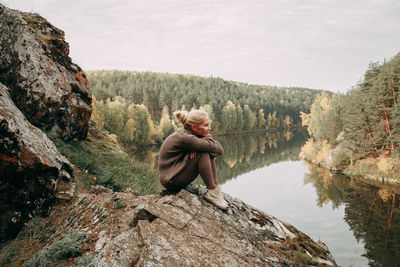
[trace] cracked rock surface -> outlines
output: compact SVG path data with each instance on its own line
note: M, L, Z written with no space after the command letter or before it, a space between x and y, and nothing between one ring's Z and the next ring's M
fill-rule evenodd
M62 195L63 191L68 191L73 186L72 169L69 162L64 156L60 154L56 147L46 134L28 122L25 117L13 103L8 92L8 88L0 83L0 197L0 236L2 240L13 234L20 229L29 218L31 214L41 215L46 214L49 207L54 201L57 196L61 198L68 197ZM73 192L70 192L71 199Z
M92 243L87 252L95 255L91 266L289 266L311 266L336 265L327 247L315 242L292 226L283 222L225 194L230 206L229 211L223 212L202 199L204 187L196 185L187 188L175 194L165 192L159 195L138 196L132 193L101 191L97 194L90 193L79 195L72 206L67 219L60 222L59 234L75 230L88 232L87 242ZM116 208L115 202L124 203L123 208Z
M69 45L64 39L64 32L50 24L46 19L35 13L28 13L10 9L0 3L0 82L10 88L10 95L15 104L33 125L52 132L65 139L83 139L87 136L88 124L92 112L91 103L91 94L89 90L89 84L84 73L78 65L73 64L69 56Z

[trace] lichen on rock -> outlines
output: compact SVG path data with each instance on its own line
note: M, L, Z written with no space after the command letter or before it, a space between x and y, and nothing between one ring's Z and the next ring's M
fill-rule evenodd
M87 134L89 121L91 114L91 95L88 82L84 73L80 67L72 62L69 56L69 45L64 39L64 32L52 25L45 19L38 14L28 13L10 9L0 4L0 82L10 88L10 95L15 104L33 125L52 132L65 139L84 139Z
M59 222L57 235L62 236L63 232L85 231L92 242L83 253L94 253L92 266L289 266L307 266L336 265L327 247L321 243L317 243L294 227L225 194L230 206L229 211L223 212L203 199L201 192L205 192L205 187L194 185L175 193L167 192L157 195L138 196L129 192L113 192L96 190L98 194L86 193L77 197L65 220ZM117 209L105 199L110 199L124 201L124 207ZM105 210L108 216L101 221L96 220L99 210Z
M64 156L60 154L55 146L45 133L28 122L25 117L13 103L8 92L8 88L0 83L0 192L1 197L0 202L0 209L1 213L0 222L0 234L1 240L14 235L32 215L43 215L47 213L50 206L55 200L58 191L64 192L69 191L70 197L72 197L73 182L72 173L72 169L69 162Z

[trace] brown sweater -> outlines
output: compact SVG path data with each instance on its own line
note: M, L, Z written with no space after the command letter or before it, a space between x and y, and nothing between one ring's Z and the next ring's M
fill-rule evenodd
M186 125L185 128L178 130L166 138L160 149L159 156L158 166L160 183L164 185L166 184L179 173L183 170L189 161L189 156L191 151L202 152L209 152L211 156L216 157L223 154L223 149L221 144L209 135L206 137L202 137L198 135L188 127Z

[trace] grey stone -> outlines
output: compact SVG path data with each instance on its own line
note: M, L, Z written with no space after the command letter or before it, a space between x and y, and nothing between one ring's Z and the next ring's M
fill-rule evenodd
M47 214L49 208L54 202L56 197L65 198L71 198L74 190L73 180L71 177L72 173L72 169L69 162L64 156L60 154L53 142L39 129L28 122L25 117L14 104L10 97L8 88L0 83L0 137L0 181L2 185L0 189L1 202L5 204L0 206L0 210L3 215L0 220L1 238L2 240L8 236L16 233L29 218L29 214L40 215Z
M47 20L37 14L22 12L8 8L0 4L0 30L0 82L9 87L11 97L15 104L33 125L53 132L64 139L82 139L86 138L91 111L91 96L88 82L84 73L78 66L72 63L69 55L69 45L64 39L64 32L50 24Z
M109 198L118 193L112 193L105 195L87 194L83 197L79 197L73 210L69 213L71 217L77 217L76 222L69 230L86 229L92 233L90 240L95 241L95 246L89 251L97 251L91 266L287 266L288 262L295 266L304 266L304 259L309 259L309 265L336 265L328 249L323 243L315 242L292 226L278 219L225 194L225 197L231 200L231 208L236 212L223 212L203 199L202 195L191 193L204 191L204 187L194 185L190 187L191 192L182 189L178 194L138 196L129 193L119 192L118 197L125 200L132 198L131 202L139 201L138 206L128 205L123 209L103 208L104 198ZM92 217L101 209L106 209L109 214L107 220L111 223L81 220L82 217ZM84 199L89 200L89 204L85 204ZM120 218L125 216L131 219ZM60 229L66 228L60 225ZM301 253L303 257L297 257Z

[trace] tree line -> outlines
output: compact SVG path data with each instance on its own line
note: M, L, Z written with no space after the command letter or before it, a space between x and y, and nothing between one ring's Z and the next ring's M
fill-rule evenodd
M214 77L204 78L197 76L189 75L143 72L113 71L91 71L87 73L92 92L95 97L93 117L99 125L113 133L117 133L120 141L143 144L153 140L162 140L178 127L171 117L171 113L175 110L190 110L194 108L202 109L208 112L212 123L213 132L222 134L231 132L287 128L293 124L298 126L301 122L299 112L309 112L311 104L318 93L323 91L296 87L288 88L254 85L229 81Z
M311 138L310 142L315 142L321 151L326 147L335 148L340 142L340 152L337 160L339 165L348 165L353 161L371 157L398 158L400 154L400 74L400 53L390 60L379 63L371 63L364 76L364 80L344 94L329 95L322 93L316 97L309 114L302 113L303 124L307 126ZM394 168L393 164L385 167L383 162L381 168Z

